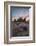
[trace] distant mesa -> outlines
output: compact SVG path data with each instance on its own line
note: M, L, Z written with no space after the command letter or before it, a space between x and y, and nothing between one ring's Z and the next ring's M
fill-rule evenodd
M24 16L20 17L14 16L13 18L12 16L12 21L29 21L29 16Z

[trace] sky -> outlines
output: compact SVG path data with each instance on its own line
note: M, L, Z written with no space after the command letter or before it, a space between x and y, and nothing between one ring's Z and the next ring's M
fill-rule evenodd
M17 20L18 17L20 17L24 16L22 17L30 15L29 14L29 8L21 7L11 7L10 13L11 13L12 18L13 16L13 20L15 16Z

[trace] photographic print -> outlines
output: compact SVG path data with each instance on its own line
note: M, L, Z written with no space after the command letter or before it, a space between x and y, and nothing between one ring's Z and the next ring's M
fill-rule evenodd
M19 7L15 6L11 6L10 9L10 15L12 18L11 22L12 20L12 25L11 23L12 27L11 34L12 37L15 37L22 36L20 37L25 36L29 36L29 19L30 21L29 16L29 9L32 7L21 7L17 6ZM12 32L13 32L13 33L12 34Z
M5 20L4 27L5 25L4 29L5 27L4 31L5 30L4 32L5 36L4 34L5 38L4 36L5 43L31 43L35 42L35 35L34 37L35 31L35 23L34 25L35 21L34 19L35 17L35 3L30 3L22 2L24 3L20 2L7 2L3 3L6 5L4 5L5 9L4 7L5 11L4 9L5 13L4 16L5 14L4 18L5 18L4 22Z

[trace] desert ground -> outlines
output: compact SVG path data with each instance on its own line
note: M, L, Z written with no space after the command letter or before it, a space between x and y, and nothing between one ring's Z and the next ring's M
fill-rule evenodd
M13 34L11 33L13 37L20 36L29 36L29 24L28 23L20 22L12 22L12 31L10 31L14 33Z

